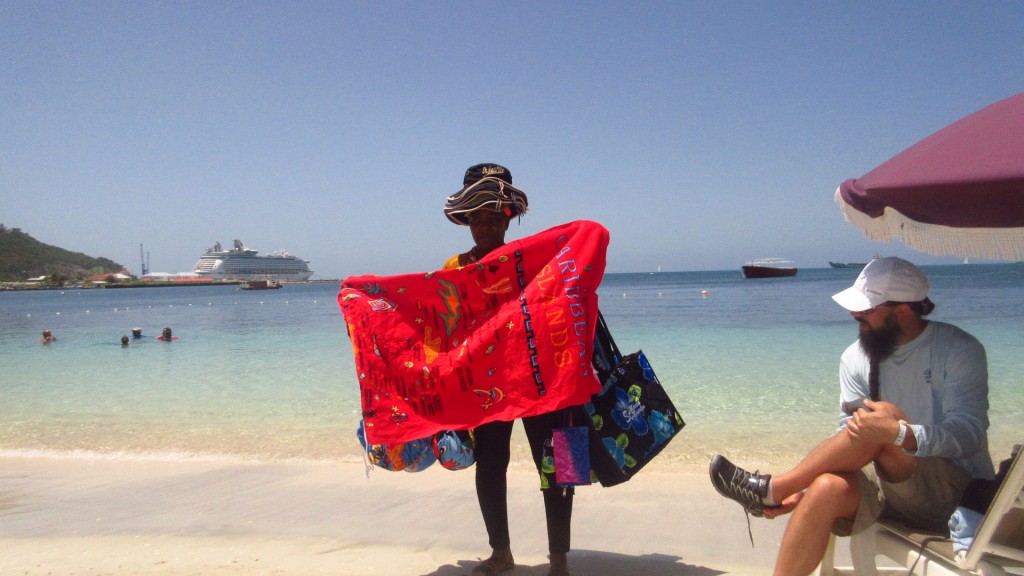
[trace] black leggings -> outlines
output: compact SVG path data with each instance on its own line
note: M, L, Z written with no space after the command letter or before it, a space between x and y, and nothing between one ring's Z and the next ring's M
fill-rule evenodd
M510 459L510 442L513 422L496 421L478 427L474 430L476 463L476 489L479 503L492 549L510 548L507 500L507 483L506 474ZM574 492L571 486L565 490L552 484L549 489L542 490L545 508L549 550L550 554L566 554L570 548L570 525ZM545 442L549 445L553 429L565 426L565 419L561 410L551 413L523 418L523 423L537 470L540 475Z

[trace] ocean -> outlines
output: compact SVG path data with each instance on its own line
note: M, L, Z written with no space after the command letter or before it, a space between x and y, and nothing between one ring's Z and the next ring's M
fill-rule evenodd
M355 435L360 409L352 352L337 303L335 283L286 284L282 290L242 291L233 286L206 286L0 292L0 454L96 458L270 461L362 461ZM601 310L623 354L642 349L688 425L658 458L657 465L703 468L717 451L763 469L788 466L835 429L838 415L838 358L857 335L856 322L829 297L852 284L859 271L854 269L803 269L793 278L744 280L738 269L718 272L670 272L606 275L599 291ZM1024 442L1024 264L925 266L937 307L931 318L951 322L974 334L987 348L990 375L990 446L997 461L1009 453L1012 444ZM528 459L521 428L514 437L516 459ZM120 338L140 326L145 337L122 348ZM169 344L154 339L166 325L180 338ZM58 341L45 346L38 342L42 329L52 329Z

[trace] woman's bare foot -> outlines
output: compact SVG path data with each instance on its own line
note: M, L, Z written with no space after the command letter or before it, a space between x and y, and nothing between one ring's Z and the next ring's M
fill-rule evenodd
M571 576L568 566L568 563L566 554L550 554L549 556L550 564L548 574L548 576Z
M509 547L502 549L497 549L493 550L491 556L482 562L471 571L471 576L493 576L512 569L515 563Z

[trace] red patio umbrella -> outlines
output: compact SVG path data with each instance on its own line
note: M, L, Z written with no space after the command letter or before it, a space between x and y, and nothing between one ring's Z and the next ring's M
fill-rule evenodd
M834 195L845 218L874 240L887 241L898 238L915 249L933 254L1018 261L1024 260L1024 92L986 107L940 130L900 153L860 178L845 180Z

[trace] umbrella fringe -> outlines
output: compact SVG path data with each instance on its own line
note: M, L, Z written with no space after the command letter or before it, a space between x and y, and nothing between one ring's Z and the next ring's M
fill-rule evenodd
M899 239L912 248L930 254L1013 261L1024 261L1024 228L958 228L917 222L888 206L880 217L873 218L848 205L842 197L841 192L837 189L835 199L845 219L863 231L869 239L877 241L888 241Z

